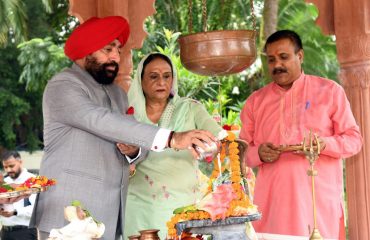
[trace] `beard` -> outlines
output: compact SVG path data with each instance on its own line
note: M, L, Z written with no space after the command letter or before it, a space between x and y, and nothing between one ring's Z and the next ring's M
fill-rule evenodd
M21 172L21 170L14 172L9 172L8 174L12 179L16 179L20 176Z
M85 70L90 73L91 76L100 84L107 85L112 84L117 75L119 69L119 65L115 62L114 61L107 63L98 63L96 58L89 55L86 59ZM114 67L114 70L108 69L108 67Z

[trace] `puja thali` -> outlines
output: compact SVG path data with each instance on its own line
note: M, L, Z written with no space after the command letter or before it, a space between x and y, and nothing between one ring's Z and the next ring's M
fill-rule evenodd
M47 190L48 190L49 186L41 186L43 187L31 188L23 190L15 191L17 190L6 192L0 193L0 199L10 198L14 198L24 196L33 194L43 192Z

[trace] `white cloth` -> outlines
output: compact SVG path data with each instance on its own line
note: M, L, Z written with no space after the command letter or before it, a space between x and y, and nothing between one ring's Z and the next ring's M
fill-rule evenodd
M100 238L103 235L105 228L104 224L99 224L95 223L91 216L87 218L83 220L76 220L72 221L67 225L64 227L60 229L52 229L49 236L48 240L88 240Z
M258 239L259 240L307 240L307 236L301 236L283 235L277 234L261 233L257 233ZM336 240L334 239L324 239L327 240Z
M13 204L14 209L18 212L16 216L6 217L0 216L1 222L3 226L12 226L19 225L28 226L29 224L33 209L36 197L36 194L32 194L29 198L29 203L30 201L31 205L24 207L24 199L18 201L14 203ZM17 179L13 179L9 176L4 179L5 182L10 184L12 183L19 184L23 183L28 179L31 177L35 177L35 175L27 171L27 169L23 168L21 173L18 177Z
M78 208L74 206L68 206L64 208L64 216L66 220L70 223L62 228L58 229L52 229L49 236L48 240L86 240L97 239L101 237L104 233L105 227L104 223L96 223L92 217L85 217L84 219L80 219L78 215Z

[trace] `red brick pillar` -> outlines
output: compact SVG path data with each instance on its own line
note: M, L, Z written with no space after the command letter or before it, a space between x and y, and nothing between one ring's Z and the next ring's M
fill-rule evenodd
M364 139L363 149L358 155L346 160L346 182L347 192L349 239L356 240L370 239L370 1L368 0L334 0L335 31L337 42L338 59L341 67L340 78L351 104L352 110L361 129L361 132Z
M305 1L315 3L319 10L319 17L317 22L326 34L335 34L337 43L337 48L338 58L340 65L340 71L339 78L345 90L350 102L353 113L360 127L364 142L362 150L359 154L346 160L346 183L348 210L348 217L349 239L354 240L361 240L370 239L370 0L307 0Z

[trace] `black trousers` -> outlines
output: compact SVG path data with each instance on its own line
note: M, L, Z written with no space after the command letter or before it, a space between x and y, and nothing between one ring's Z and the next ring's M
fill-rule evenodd
M37 229L35 228L29 228L26 226L15 226L11 227L3 226L2 230L1 231L1 240L37 240Z

